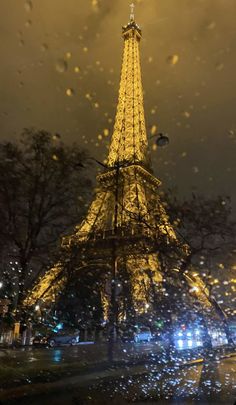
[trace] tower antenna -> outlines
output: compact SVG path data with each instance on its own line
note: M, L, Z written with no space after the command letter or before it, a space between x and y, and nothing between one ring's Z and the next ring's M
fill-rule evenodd
M133 2L130 6L131 11L130 16L130 20L131 22L135 20L135 17L134 12L135 6Z

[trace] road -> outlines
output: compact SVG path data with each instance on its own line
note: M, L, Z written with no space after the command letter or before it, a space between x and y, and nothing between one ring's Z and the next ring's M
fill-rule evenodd
M132 402L141 404L149 400L154 400L160 404L165 403L186 405L191 403L212 404L218 404L233 405L236 400L236 357L218 359L214 358L210 361L190 366L172 367L154 362L148 362L143 366L112 369L103 372L98 368L93 374L93 379L80 375L75 375L69 378L64 375L60 383L50 384L41 383L41 392L37 385L31 393L23 399L12 402L9 397L7 401L0 404L21 403L25 405L32 404L36 405L41 403L53 405L68 404L91 405L98 404L104 405L113 404L120 405ZM101 362L107 357L107 350L106 345L92 344L52 349L41 348L37 349L24 349L9 350L0 356L1 367L11 370L11 382L13 386L19 377L19 373L24 373L25 378L29 385L31 384L31 374L33 370L37 373L44 373L51 367L55 369L64 365L72 368L78 365L87 365ZM128 359L131 353L139 358L145 353L160 352L160 347L152 343L148 344L125 344L116 348L116 358ZM38 394L32 398L32 392Z
M52 349L47 347L39 348L31 347L3 350L2 355L0 350L0 359L4 360L4 364L7 366L21 369L24 368L31 368L30 363L35 367L44 369L56 365L63 365L67 364L76 365L83 365L94 363L94 360L101 362L107 360L107 344L93 344L93 342L86 342L85 344L81 343L76 346L71 347L69 346L64 346ZM131 360L129 358L138 359L148 354L159 353L161 350L160 345L153 343L137 343L139 344L131 343L122 344L116 345L115 352L115 359L121 361Z

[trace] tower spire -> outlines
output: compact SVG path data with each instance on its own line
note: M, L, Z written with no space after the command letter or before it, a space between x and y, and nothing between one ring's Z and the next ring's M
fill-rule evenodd
M135 6L133 2L130 6L131 11L130 16L130 22L131 22L135 21L135 17L134 12Z

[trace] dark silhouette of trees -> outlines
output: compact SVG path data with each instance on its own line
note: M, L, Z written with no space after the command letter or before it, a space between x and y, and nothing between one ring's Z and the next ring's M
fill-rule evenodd
M175 230L179 239L186 243L189 247L188 253L182 263L182 269L183 271L192 265L196 267L203 273L202 269L208 268L209 276L212 269L212 264L216 264L217 261L223 261L224 264L230 263L230 258L235 245L236 237L236 224L231 214L231 202L228 197L218 196L214 198L210 198L200 195L193 194L191 198L184 200L179 199L171 193L168 192L163 195L164 204L171 221L174 225Z
M66 146L61 140L59 135L52 135L45 131L38 131L31 129L25 129L18 142L7 142L0 144L0 215L1 219L0 238L0 243L2 262L2 272L10 276L14 285L15 306L22 301L25 291L37 277L41 270L53 263L59 250L60 238L63 234L70 232L75 225L80 222L81 218L86 211L88 197L91 190L91 183L84 166L87 156L77 145ZM4 281L4 274L1 275Z

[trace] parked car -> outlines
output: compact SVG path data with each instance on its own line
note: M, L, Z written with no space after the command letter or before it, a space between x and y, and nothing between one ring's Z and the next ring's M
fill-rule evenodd
M48 338L46 336L40 335L38 335L34 337L32 342L34 346L46 346L48 343Z
M36 336L33 340L33 345L36 346L48 346L53 347L61 345L69 345L74 346L79 343L80 340L78 331L73 333L74 332L66 332L62 331L56 333L49 336L44 336L40 335Z
M68 344L72 346L74 346L79 343L79 332L73 333L75 334L68 334L65 332L61 332L49 337L48 339L48 343L50 347L53 347L61 345Z
M140 327L139 329L138 327L134 333L134 340L136 343L139 342L144 342L142 341L150 342L152 338L152 334L150 328L146 327Z

